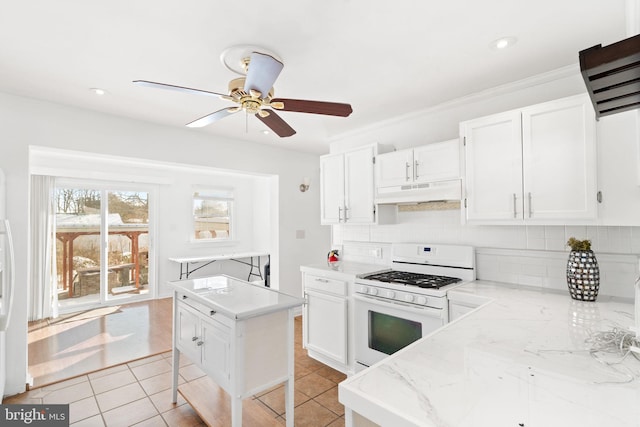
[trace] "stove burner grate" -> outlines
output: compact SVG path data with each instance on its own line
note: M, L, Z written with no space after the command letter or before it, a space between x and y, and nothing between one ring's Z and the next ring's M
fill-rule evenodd
M391 270L393 271L389 271L371 274L363 277L363 279L372 280L388 283L398 283L413 286L417 286L421 288L433 288L437 289L450 284L460 282L461 279L452 277L415 273Z

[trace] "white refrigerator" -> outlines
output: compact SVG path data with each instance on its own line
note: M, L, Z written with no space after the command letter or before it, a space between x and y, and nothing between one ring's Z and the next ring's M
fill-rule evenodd
M10 226L9 221L5 219L5 177L0 169L0 403L4 394L7 368L6 365L6 344L5 337L11 312L11 308L14 291L14 267L13 250Z

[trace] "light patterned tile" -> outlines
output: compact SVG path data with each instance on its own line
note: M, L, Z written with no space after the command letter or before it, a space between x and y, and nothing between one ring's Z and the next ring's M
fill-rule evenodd
M295 408L294 423L295 427L311 427L326 426L338 419L341 418L331 411L325 408L313 400L310 400ZM287 417L281 417L277 420L282 421Z
M334 382L319 375L315 373L310 374L297 380L296 379L294 389L310 397L314 397L326 391L335 386Z
M97 378L90 380L92 386L95 394L99 394L136 382L136 378L130 370L126 368L126 370L117 371L109 375L101 376Z
M107 427L113 427L130 426L156 416L159 414L149 398L144 398L116 408L109 411L103 412L103 416L106 423Z
M172 389L167 389L149 396L157 410L161 413L165 412L187 403L180 393L177 394L177 402L174 404L172 401Z
M105 412L130 402L144 398L146 395L141 386L137 382L100 394L96 395L97 402L102 412Z
M200 426L205 425L195 411L188 405L183 405L163 413L162 417L168 426L173 427Z
M101 415L95 415L95 416L79 421L75 423L71 424L71 427L104 427L105 425L103 419Z
M315 401L324 407L330 410L336 414L342 416L344 415L344 405L341 404L338 399L338 387L336 386L319 395L314 398Z
M150 418L139 423L133 425L133 427L162 427L167 426L166 422L164 420L161 415L157 415L156 417Z
M88 374L89 380L92 380L106 376L108 376L118 372L125 371L129 370L127 364L120 364L122 365L113 366L113 367L101 370Z
M151 395L167 389L170 389L172 385L172 372L166 372L156 376L150 377L140 381L140 384L147 394ZM178 376L178 384L182 384L186 381L180 376Z
M160 357L160 360L145 364L133 367L131 369L138 380L140 380L171 371L171 364L164 358Z
M93 396L93 391L88 381L84 382L67 387L50 392L43 396L43 403L48 404L68 404Z
M285 387L283 385L270 392L259 397L258 400L278 415L281 415L285 413ZM298 391L294 388L294 406L298 406L310 399L310 397Z
M206 375L198 366L193 364L179 368L179 373L185 380L190 381L200 378Z
M97 404L95 397L91 395L91 397L86 398L70 404L69 409L69 423L73 423L101 414Z
M160 354L145 358L144 358L129 362L126 364L131 368L137 367L139 366L148 364L154 362L159 361L164 359L163 354L165 353L161 354Z

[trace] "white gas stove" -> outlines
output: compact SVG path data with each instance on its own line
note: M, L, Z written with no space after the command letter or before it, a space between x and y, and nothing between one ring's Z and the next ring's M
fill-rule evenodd
M356 281L356 293L364 294L397 301L424 305L425 297L444 298L447 291L466 282L475 280L475 249L470 246L417 244L411 243L392 244L392 268L369 274L359 276Z
M360 368L371 365L441 327L448 322L448 312L447 291L475 279L475 249L469 246L404 243L392 245L392 268L360 276L356 279L354 296L356 339L356 360Z

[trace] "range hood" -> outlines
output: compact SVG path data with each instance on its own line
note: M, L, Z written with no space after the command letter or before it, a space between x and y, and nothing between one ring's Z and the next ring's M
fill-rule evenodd
M634 109L640 108L640 34L605 47L598 45L579 52L580 69L591 99L597 118L604 116Z
M375 202L378 204L409 204L438 201L461 201L462 185L460 179L430 182L384 187L377 187Z

